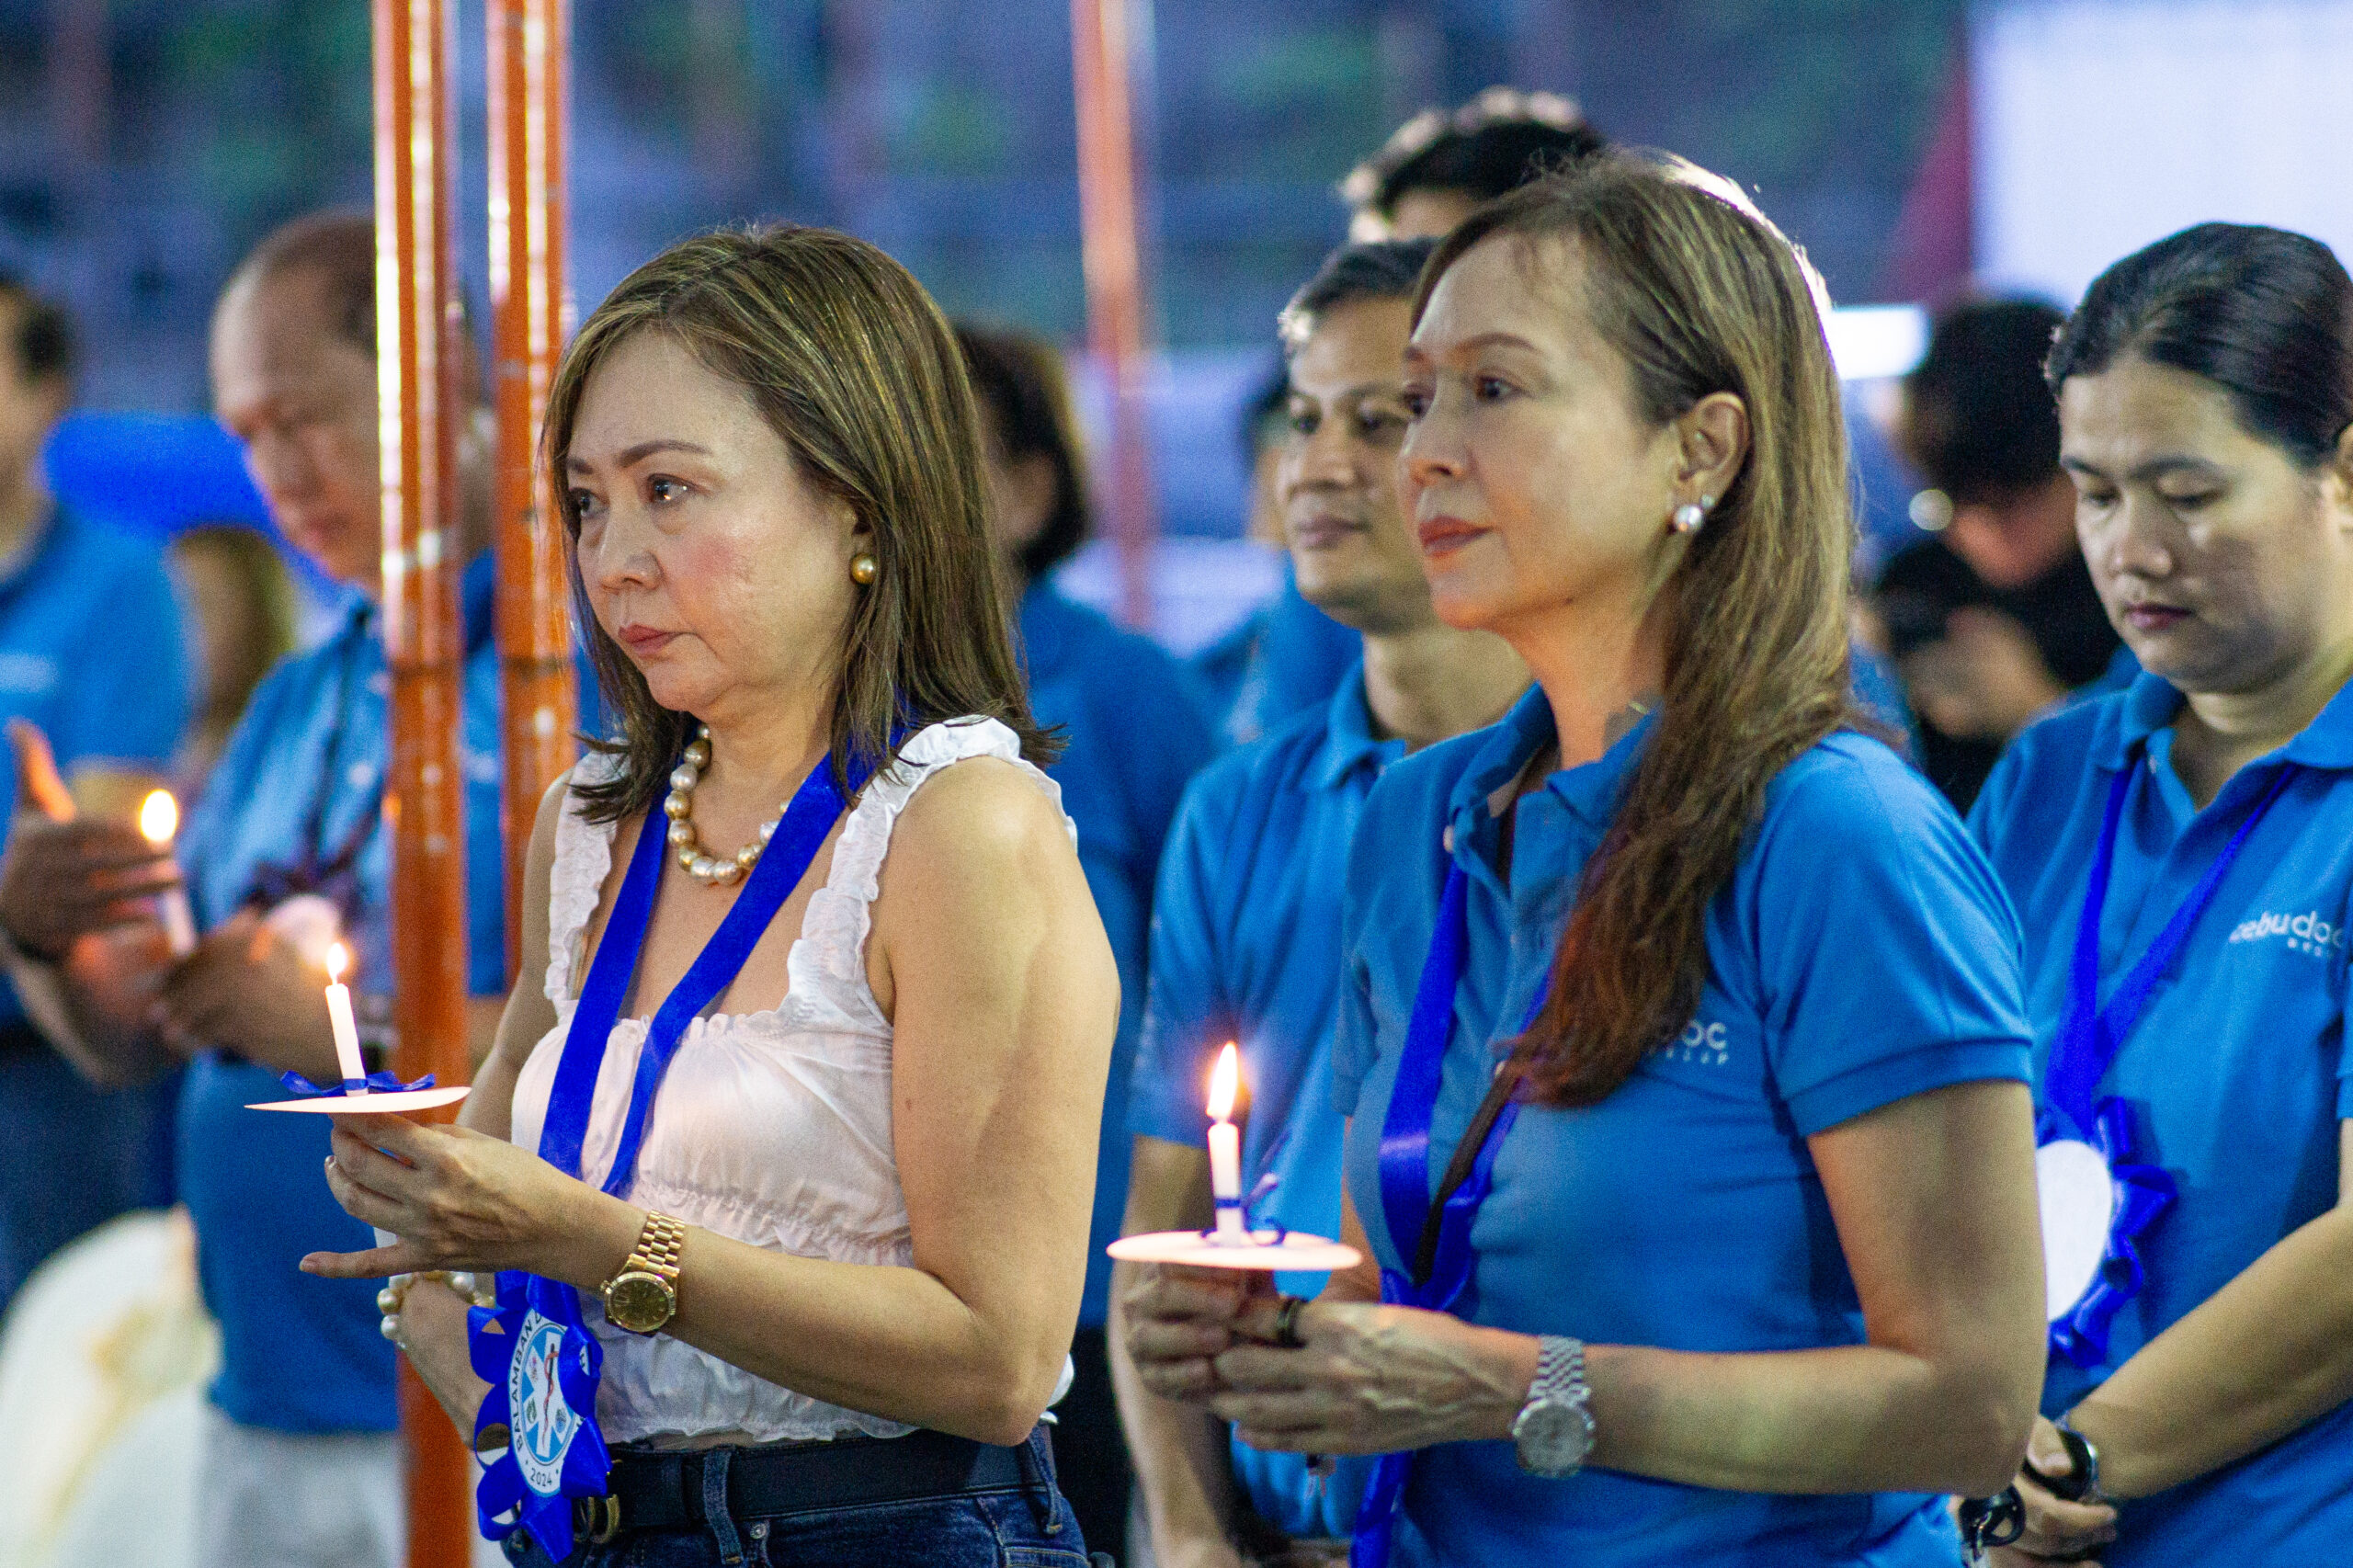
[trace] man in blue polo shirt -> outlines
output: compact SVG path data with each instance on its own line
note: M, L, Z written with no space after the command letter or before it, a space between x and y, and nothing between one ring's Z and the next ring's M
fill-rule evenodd
M1126 1230L1132 1233L1208 1225L1211 1218L1203 1097L1213 1054L1229 1039L1239 1042L1249 1098L1244 1138L1245 1189L1270 1173L1279 1179L1259 1216L1299 1231L1337 1235L1343 1122L1333 1108L1330 1042L1340 971L1340 903L1344 868L1361 806L1381 769L1411 749L1492 722L1528 685L1527 670L1499 639L1448 629L1433 614L1413 530L1399 508L1392 473L1406 419L1400 393L1413 289L1432 241L1348 246L1332 256L1284 313L1291 427L1278 478L1283 526L1302 595L1362 637L1362 659L1331 700L1207 768L1186 794L1164 858L1155 906L1143 1040L1131 1085L1129 1125L1135 1137ZM1210 1416L1152 1397L1120 1357L1121 1403L1159 1562L1239 1563L1238 1539L1254 1552L1312 1557L1348 1531L1363 1485L1354 1465L1324 1481L1299 1458L1233 1446Z
M194 953L160 974L153 1010L135 1019L106 1007L97 986L68 987L86 1049L135 1054L158 1039L190 1059L179 1114L179 1176L199 1236L200 1280L223 1339L202 1464L196 1560L201 1568L391 1568L403 1559L404 1527L392 1349L380 1335L372 1282L320 1280L295 1268L306 1251L366 1249L369 1233L334 1203L321 1176L328 1131L317 1119L256 1115L245 1105L281 1096L280 1071L335 1076L317 947L288 912L332 913L354 949L364 1036L389 1015L389 836L381 820L389 686L381 641L373 232L365 216L300 220L265 241L231 278L216 312L211 343L215 398L284 534L352 594L337 630L320 647L288 660L257 690L179 842L178 858L203 938ZM466 574L465 752L471 971L476 1044L486 1044L506 986L496 749L498 697L489 556L481 553ZM86 885L69 846L18 836L0 884ZM485 517L462 519L470 551L487 536ZM22 873L46 852L53 862L38 880Z
M73 333L63 311L11 278L0 277L0 720L29 722L48 733L57 762L71 775L108 768L153 777L165 772L187 720L189 697L179 615L156 551L76 517L52 500L41 481L40 456L49 435L71 402L74 371ZM95 1088L45 1044L10 985L0 981L0 1308L4 1308L33 1268L58 1247L124 1210L169 1201L170 1082ZM0 786L0 832L11 823L14 791Z

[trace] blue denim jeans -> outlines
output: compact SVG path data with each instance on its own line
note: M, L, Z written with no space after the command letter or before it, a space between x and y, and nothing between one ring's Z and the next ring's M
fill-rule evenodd
M506 1542L506 1556L522 1568L1090 1568L1074 1515L1054 1483L1050 1447L1041 1427L1029 1439L1031 1483L1018 1490L979 1493L911 1502L804 1511L762 1517L712 1509L712 1522L691 1529L629 1531L601 1544L582 1544L559 1563L517 1532Z

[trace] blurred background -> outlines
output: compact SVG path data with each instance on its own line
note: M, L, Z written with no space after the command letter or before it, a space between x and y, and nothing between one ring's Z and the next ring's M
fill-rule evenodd
M2211 216L2277 222L2353 244L2353 187L2338 166L2353 131L2342 65L2353 56L2353 0L1199 0L1162 7L1130 0L1154 370L1148 385L1159 530L1152 629L1181 650L1203 643L1278 582L1275 562L1243 540L1242 404L1271 368L1274 313L1347 226L1334 185L1407 115L1500 83L1566 93L1613 140L1669 147L1741 181L1819 264L1840 306L1924 306L1977 282L2043 292L2064 306L2104 263L2183 223ZM951 312L1031 327L1074 347L1084 335L1069 7L1063 0L574 0L573 289L583 310L662 244L698 228L756 216L835 225L877 241L910 266ZM370 199L369 20L361 0L0 0L0 264L72 304L86 345L81 406L51 451L52 483L88 509L158 532L260 508L205 411L204 330L214 291L247 245L291 213ZM479 323L486 295L482 15L460 4L463 271ZM1850 313L1836 342L1866 413L1873 382L1906 369L1924 339L1916 310ZM1910 485L1862 422L1858 433L1875 551L1901 538ZM1064 570L1074 592L1111 603L1114 576L1099 546ZM1080 369L1098 427L1106 400Z

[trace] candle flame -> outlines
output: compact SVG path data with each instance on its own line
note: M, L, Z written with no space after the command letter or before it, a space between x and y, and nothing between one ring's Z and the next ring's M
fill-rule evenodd
M339 983L350 962L348 950L344 943L339 941L330 944L324 955L324 965L331 983Z
M1222 1123L1230 1119L1238 1085L1238 1055L1236 1043L1230 1041L1221 1050L1211 1075L1207 1111L1213 1120Z
M144 797L138 814L139 831L151 844L160 848L171 842L176 832L178 814L176 801L167 790L156 789Z

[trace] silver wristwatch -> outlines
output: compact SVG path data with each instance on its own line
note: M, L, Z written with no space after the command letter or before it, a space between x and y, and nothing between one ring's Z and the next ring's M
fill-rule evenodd
M1510 1427L1519 1466L1529 1473L1552 1478L1567 1477L1582 1468L1594 1445L1596 1430L1590 1409L1590 1392L1584 1372L1584 1345L1577 1339L1563 1336L1540 1335L1540 1364L1527 1401Z

